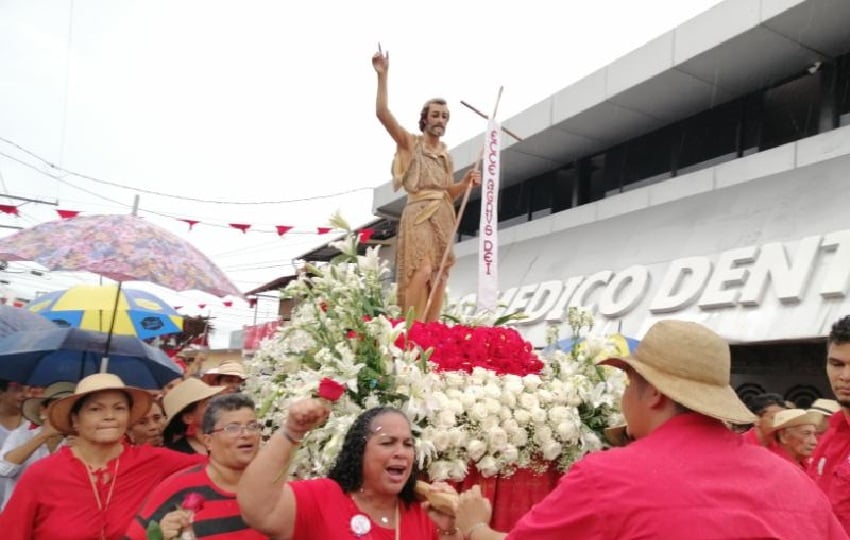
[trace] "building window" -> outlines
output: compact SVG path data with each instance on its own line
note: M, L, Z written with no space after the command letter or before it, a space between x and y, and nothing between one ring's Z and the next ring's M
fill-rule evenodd
M553 172L553 179L551 187L551 210L553 213L568 209L578 204L577 196L578 184L578 177L576 168L571 164Z
M763 96L762 129L760 150L766 150L790 142L814 135L818 133L820 92L820 76L806 72L803 76L764 91Z
M724 161L731 160L738 156L739 133L743 126L745 115L745 100L737 100L713 108L681 122L673 147L677 175L682 175L697 170L713 166ZM749 137L751 146L756 147L755 137ZM756 118L752 118L751 123L755 124Z
M835 101L837 120L837 126L844 126L850 124L850 55L844 55L837 59L835 74L836 79L835 96Z

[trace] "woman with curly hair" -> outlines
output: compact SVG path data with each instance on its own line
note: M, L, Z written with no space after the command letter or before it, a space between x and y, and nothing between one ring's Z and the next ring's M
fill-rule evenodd
M410 422L400 410L384 407L367 410L356 419L347 433L337 460L326 478L287 482L280 476L306 433L326 420L329 411L321 401L308 399L294 403L289 410L284 427L278 430L245 471L238 486L237 497L243 517L250 526L266 535L282 540L318 540L351 538L420 540L453 539L459 540L463 537L454 526L454 517L439 512L414 500L414 488L418 475ZM432 490L454 492L446 485L433 485Z

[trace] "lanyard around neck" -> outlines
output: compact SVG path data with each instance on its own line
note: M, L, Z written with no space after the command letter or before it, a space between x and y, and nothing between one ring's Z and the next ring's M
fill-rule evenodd
M103 514L104 525L101 531L101 540L106 538L105 526L106 521L106 517L105 513L108 508L112 498L118 474L120 462L120 457L117 456L114 470L110 484L109 490L105 501L101 500L99 490L93 474L89 466L83 462L86 467L86 471L98 509Z

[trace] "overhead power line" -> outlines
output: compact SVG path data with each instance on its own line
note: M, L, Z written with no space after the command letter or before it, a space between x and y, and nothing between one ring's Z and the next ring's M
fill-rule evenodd
M343 191L307 197L273 201L241 201L206 199L142 188L104 179L81 173L59 166L47 159L31 151L17 143L4 137L0 137L1 141L38 160L51 169L59 173L76 177L100 184L141 193L192 202L207 204L230 205L275 205L297 203L333 198L373 189L372 187L364 186ZM6 154L1 154L39 172L45 173L30 164Z

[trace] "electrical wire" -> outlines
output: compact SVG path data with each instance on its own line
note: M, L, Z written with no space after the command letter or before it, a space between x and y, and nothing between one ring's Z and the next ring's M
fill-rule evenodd
M103 179L61 167L31 151L12 140L0 136L0 141L10 145L43 163L53 170L82 179L108 186L151 195L204 204L231 205L277 205L299 203L334 198L374 189L373 187L365 186L337 192L300 198L272 201L240 201L205 199L141 188ZM15 160L20 163L25 164L22 160ZM2 154L11 159L16 159L4 154Z
M133 206L80 186L63 177L40 169L34 165L24 160L0 151L0 155L16 162L38 173L53 179L62 184L79 191L107 202L122 209L129 209ZM298 244L290 244L289 247L298 247L302 245L306 246L314 244L316 232L312 230L307 231L291 230L284 235L290 238L297 235L309 235L310 239ZM145 213L174 220L190 219L188 217L179 217L163 212L146 208L138 208L139 213ZM203 219L198 219L205 226L230 230L234 228L229 224L217 223ZM277 230L256 227L252 227L250 232L255 233L280 235ZM252 251L256 246L243 247L228 253L237 253L241 250ZM332 240L334 235L340 235L341 231L330 231L328 241ZM0 136L0 140L5 140Z

